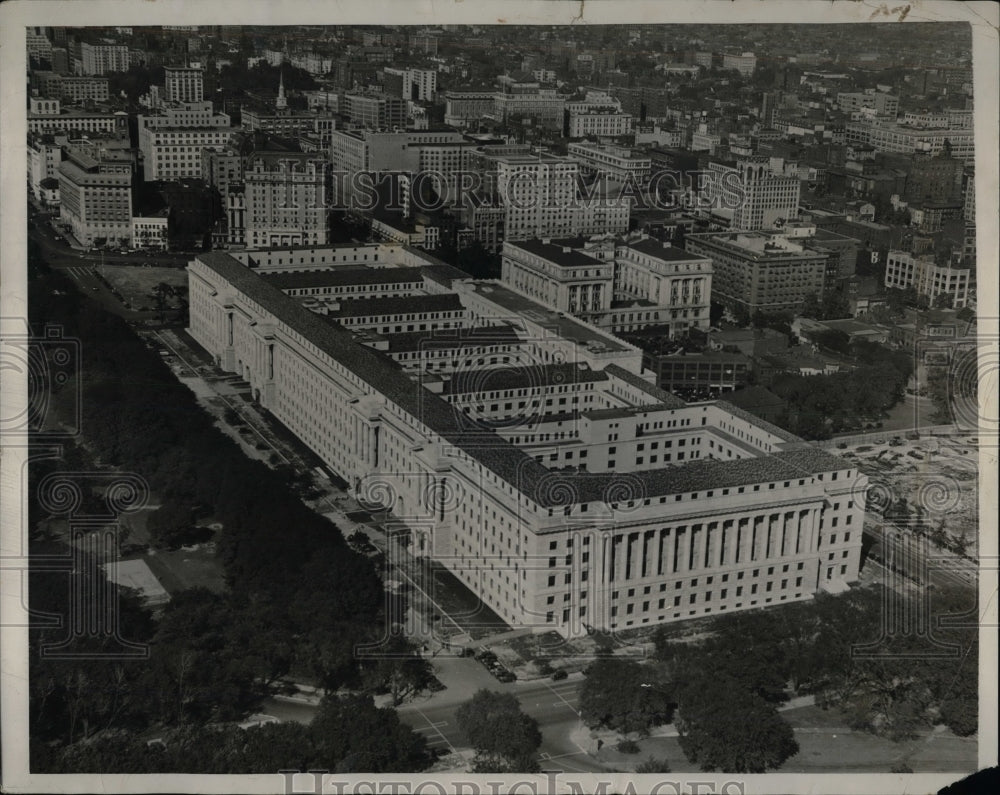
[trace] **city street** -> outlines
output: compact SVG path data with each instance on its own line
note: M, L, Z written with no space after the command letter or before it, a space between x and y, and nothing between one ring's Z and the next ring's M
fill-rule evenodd
M539 750L539 763L544 770L580 771L600 771L605 768L571 740L571 734L581 726L577 709L580 678L555 683L547 680L524 683L502 684L492 677L480 663L471 658L442 657L433 660L436 675L449 686L439 693L425 694L397 708L401 720L426 737L429 747L441 753L449 753L467 749L467 740L459 728L455 715L458 708L480 688L511 693L518 699L524 712L537 720L544 739ZM310 722L315 711L315 704L305 700L280 696L265 701L260 711L284 721Z

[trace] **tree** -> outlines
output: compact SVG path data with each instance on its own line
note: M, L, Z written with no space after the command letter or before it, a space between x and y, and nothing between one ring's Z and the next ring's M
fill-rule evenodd
M394 707L398 705L407 697L416 695L429 687L434 678L433 669L430 663L418 654L416 644L398 635L391 635L379 652L366 674L369 686L377 691L381 690L391 692Z
M177 593L165 609L155 636L146 679L150 704L157 718L168 724L203 724L212 721L236 720L249 712L267 692L259 679L250 655L254 638L231 633L235 620L234 611L223 597L204 588L193 588Z
M777 768L799 750L791 726L780 717L775 708L731 678L706 674L686 681L679 694L678 716L675 721L679 734L679 743L687 758L705 771L719 770L728 773L761 773Z
M157 548L174 549L187 543L197 537L201 532L194 528L191 507L172 502L162 504L148 517L147 526L152 544Z
M653 757L649 757L636 766L635 773L639 774L668 773L672 772L666 759L658 759Z
M535 755L542 739L537 721L523 712L516 698L511 694L481 689L467 702L460 707L456 715L459 726L476 752L473 772L490 773L537 772L538 765Z
M362 695L325 696L309 728L317 751L315 762L321 767L340 773L362 772L393 773L415 772L426 768L430 761L425 738L400 722L396 710L376 708L371 697Z
M937 295L933 302L933 307L937 309L949 309L953 308L955 294L948 292Z
M633 660L609 657L596 660L592 665L580 691L580 707L582 720L589 726L610 728L623 733L646 733L654 726L669 723L672 713L672 695L664 684L656 682L654 673Z
M813 291L806 296L800 315L807 318L818 319L822 318L822 308L818 294Z

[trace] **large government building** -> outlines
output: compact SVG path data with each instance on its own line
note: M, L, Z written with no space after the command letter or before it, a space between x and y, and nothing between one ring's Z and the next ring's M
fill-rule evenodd
M349 245L201 254L189 264L191 336L224 368L249 382L255 399L310 447L365 505L387 507L410 532L412 553L432 558L449 569L509 625L578 635L594 629L616 630L811 598L818 590L839 590L858 577L866 479L854 466L722 401L687 404L653 385L642 367L642 352L608 333L496 281L478 281L407 246Z

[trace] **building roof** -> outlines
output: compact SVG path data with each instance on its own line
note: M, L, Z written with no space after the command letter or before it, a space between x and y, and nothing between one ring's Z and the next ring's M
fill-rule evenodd
M630 248L650 256L666 261L684 261L706 259L703 255L692 253L678 246L674 246L651 237L648 237L637 241L623 243L624 247Z
M444 394L463 394L477 392L519 389L550 388L557 386L608 381L608 376L605 372L593 370L573 364L559 363L555 364L521 365L511 365L506 367L476 370L458 370L444 386Z
M571 239L546 241L536 238L526 240L515 242L507 241L506 246L519 248L544 259L560 267L599 266L605 264L600 260L570 246L576 242Z
M474 292L503 307L519 317L527 319L546 329L552 330L560 337L574 342L591 352L627 352L635 348L570 316L552 309L506 287L498 282L475 281L471 283Z
M802 442L801 438L771 423L761 419L755 415L732 403L727 401L715 401L716 406L756 425L762 429L788 442ZM842 466L844 461L837 459Z
M453 293L442 294L381 297L349 298L341 302L340 308L329 312L329 317L357 317L395 315L410 313L414 314L434 312L458 312L464 308L458 295Z
M283 290L289 289L334 286L344 286L382 284L415 284L423 282L423 267L402 267L374 268L350 266L318 270L299 272L260 272L263 278Z
M450 289L454 282L470 280L471 275L460 269L442 262L443 263L420 267L425 277L445 287Z
M642 390L651 398L650 403L664 404L668 408L682 408L687 405L683 400L635 374L615 364L611 364L604 368L606 372L623 381Z
M356 376L372 393L381 395L447 441L457 446L495 475L541 507L557 508L571 503L604 501L609 488L626 476L637 480L641 493L648 497L698 491L703 489L809 477L814 473L847 469L852 465L811 445L754 458L720 461L711 460L695 461L681 466L630 473L592 473L552 472L490 429L471 426L463 412L412 380L399 366L382 354L357 342L348 330L313 313L225 252L206 252L196 259L278 320L287 325ZM765 428L767 424L728 403L716 404ZM605 371L615 375L621 368L611 364ZM568 488L553 488L564 482Z
M461 329L388 333L381 336L388 341L388 351L392 353L424 349L435 350L478 346L486 344L505 345L520 344L520 338L512 327L507 324L498 324L465 329Z

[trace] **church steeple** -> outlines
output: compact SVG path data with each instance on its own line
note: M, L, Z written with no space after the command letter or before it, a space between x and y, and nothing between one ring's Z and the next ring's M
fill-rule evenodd
M287 101L285 95L283 81L283 71L279 71L279 86L276 104L276 108L280 110L287 108Z

